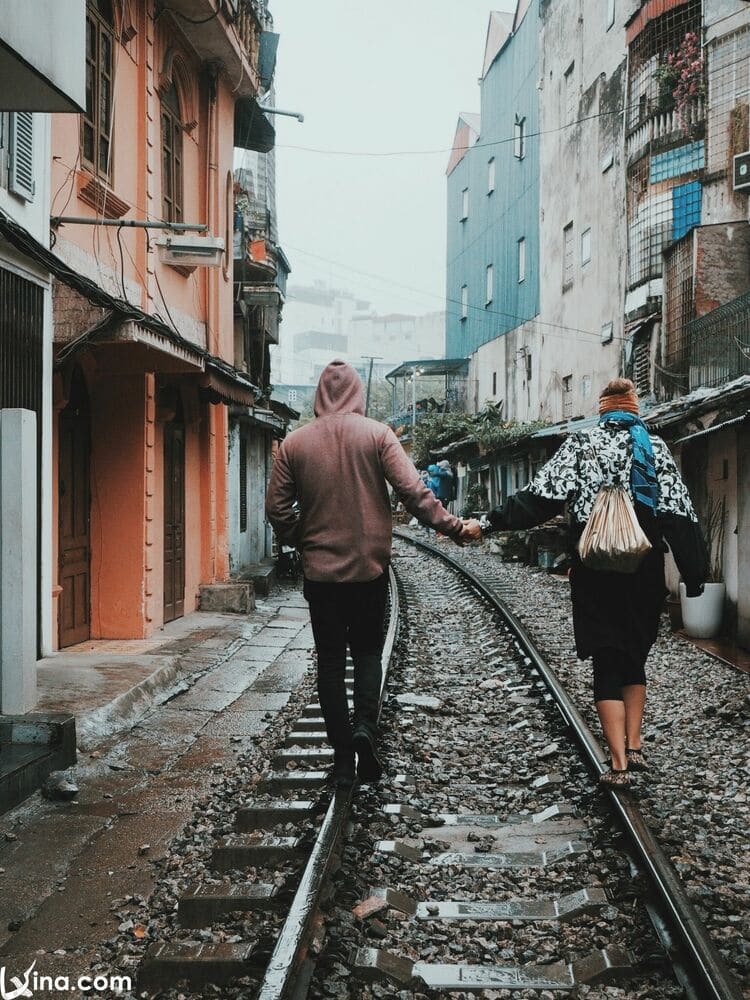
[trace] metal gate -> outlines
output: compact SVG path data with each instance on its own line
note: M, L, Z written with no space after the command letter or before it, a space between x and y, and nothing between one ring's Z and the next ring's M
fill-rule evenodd
M0 408L22 408L33 410L37 415L37 433L41 435L43 339L43 289L38 285L22 278L14 273L0 267Z

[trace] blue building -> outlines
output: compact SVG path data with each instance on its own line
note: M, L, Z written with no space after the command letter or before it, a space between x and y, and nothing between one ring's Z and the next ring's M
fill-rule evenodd
M538 6L535 0L519 0L514 14L494 12L490 15L480 93L480 115L461 114L447 171L447 294L446 357L466 357L539 313L539 150L538 63L539 31Z

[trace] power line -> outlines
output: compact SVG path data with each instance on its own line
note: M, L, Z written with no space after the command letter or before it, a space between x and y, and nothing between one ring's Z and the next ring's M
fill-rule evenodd
M413 287L373 273L361 270L292 245L285 241L285 246L293 251L353 273L385 282L390 285L444 302L457 305L462 305L462 301ZM517 326L527 322L567 332L582 334L600 340L601 333L571 326L542 320L536 316L522 317L501 310L469 305L469 308L478 311L483 315L494 315L517 321Z

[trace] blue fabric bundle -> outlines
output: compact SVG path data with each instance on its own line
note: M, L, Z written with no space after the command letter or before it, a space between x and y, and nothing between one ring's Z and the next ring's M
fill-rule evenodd
M631 437L633 457L631 476L631 487L635 500L656 513L658 503L659 491L652 443L647 428L639 416L620 410L602 414L598 423L616 422L629 430Z

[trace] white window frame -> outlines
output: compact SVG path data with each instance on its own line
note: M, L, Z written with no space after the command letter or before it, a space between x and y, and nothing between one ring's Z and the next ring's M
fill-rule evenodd
M616 0L607 0L606 23L606 31L610 30L614 24L615 20Z
M517 242L518 280L519 283L525 281L526 273L526 242L525 237L520 237Z
M487 193L488 195L493 193L495 189L496 177L496 162L494 157L491 157L488 162L488 186Z
M604 345L611 343L614 339L613 334L613 321L608 321L602 325L601 329L600 340L601 344Z
M486 301L485 305L488 306L492 303L494 292L494 268L493 264L488 264L486 267Z
M464 221L468 218L469 212L469 188L467 187L462 190L461 214L460 221Z
M591 227L587 227L581 234L581 265L584 266L590 262L592 258L592 232Z
M525 156L525 145L526 135L525 128L526 118L516 115L514 126L514 156L521 161Z
M468 286L464 284L461 287L460 295L461 309L461 320L463 321L467 319L468 315Z

